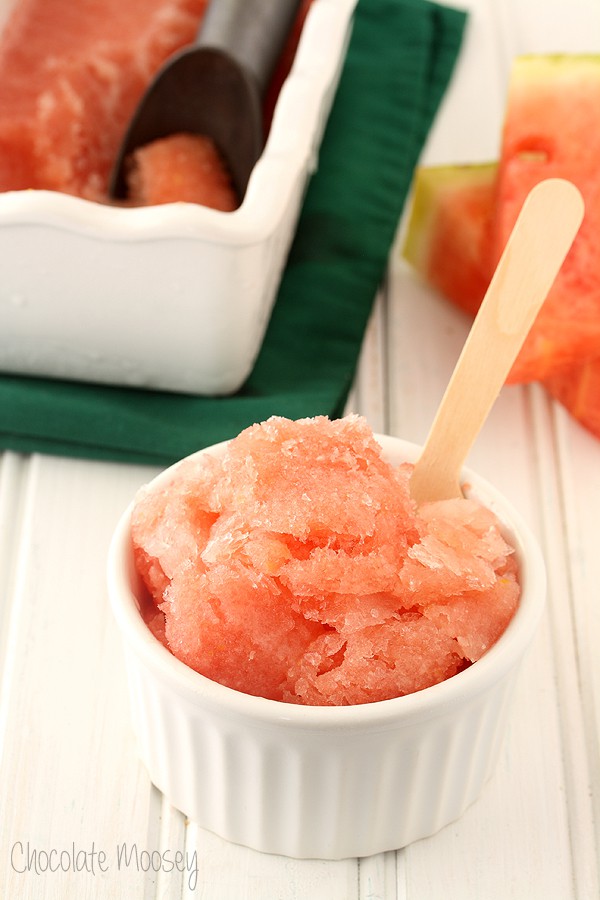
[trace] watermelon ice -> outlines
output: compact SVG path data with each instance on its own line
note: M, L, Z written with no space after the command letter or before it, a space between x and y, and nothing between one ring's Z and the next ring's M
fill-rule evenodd
M128 198L131 203L142 205L156 205L178 201L196 203L223 211L231 211L237 208L239 202L226 165L213 141L206 136L181 133L153 141L137 149L129 159L128 186Z
M209 0L18 0L0 39L0 191L35 189L57 190L106 203L109 175L127 125L152 76L170 55L194 39ZM192 156L186 149L183 165L193 184L183 186L180 145L164 144L146 154L139 166L143 171L143 193L158 203L185 200L228 210L234 207L225 166L206 163L206 147ZM265 98L265 121L268 128L277 96L291 65L310 0L303 0L293 29Z
M505 629L518 603L519 589L516 559L492 513L472 500L462 499L425 504L417 511L408 490L409 464L396 468L383 459L380 447L363 418L351 416L333 422L324 417L294 421L276 417L247 429L229 443L223 456L205 453L179 464L166 485L144 487L136 500L132 516L132 537L136 566L148 590L146 622L176 657L207 677L243 692L294 703L345 705L386 699L419 690L452 676L481 657Z
M0 191L31 188L59 190L95 200L105 200L108 178L122 134L152 74L169 55L193 39L209 0L76 0L19 0L5 27L0 45Z
M298 47L300 39L307 15L314 0L299 0L298 10L291 29L273 73L264 98L264 119L265 133L268 133L279 93L291 69Z
M225 161L212 141L206 136L186 134L177 134L150 143L138 149L128 161L129 171L127 182L129 201L135 205L154 205L178 201L197 203L223 211L232 211L240 205ZM301 0L293 25L267 88L263 104L264 124L264 133L268 134L279 93L293 63L306 17L313 0Z

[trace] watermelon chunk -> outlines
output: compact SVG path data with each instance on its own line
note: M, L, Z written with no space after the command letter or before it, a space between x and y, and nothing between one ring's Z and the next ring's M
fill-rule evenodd
M418 169L416 173L413 204L403 254L428 283L467 313L476 313L491 277L492 270L491 225L494 215L497 166L492 163L469 166L443 166ZM567 369L542 379L548 392L563 405L575 419L595 435L600 437L600 341L596 346L596 357L584 363L573 364ZM538 318L531 332L540 327Z
M600 156L600 56L562 56L520 57L514 63L508 96L501 152L497 172L491 165L434 167L417 172L414 204L403 254L428 281L461 308L471 313L475 312L527 194L536 183L550 177L563 177L578 185L586 206L585 220L508 378L512 383L546 379L568 371L600 355L600 268L595 238L600 231L600 180L597 175L597 161Z
M494 218L493 262L499 258L525 198L534 185L545 178L560 177L570 180L580 189L585 200L586 212L583 224L510 376L512 381L542 380L600 354L600 269L597 242L600 231L600 180L597 175L600 156L600 56L520 56L513 65L509 87L497 184Z
M491 233L497 165L490 163L478 165L428 167L418 169L416 173L410 221L402 254L428 283L466 312L475 316L490 281L491 265Z

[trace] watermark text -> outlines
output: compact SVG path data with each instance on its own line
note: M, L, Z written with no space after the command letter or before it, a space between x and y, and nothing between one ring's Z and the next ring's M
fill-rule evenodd
M48 873L85 872L92 876L106 873L111 870L134 870L141 873L165 873L178 872L186 875L190 891L195 890L198 880L197 851L190 852L181 850L174 851L169 849L161 850L141 848L135 842L130 844L124 842L117 844L112 851L97 847L94 841L88 847L80 847L73 841L70 846L59 848L41 848L32 846L30 842L15 841L11 847L10 864L14 872L21 874L32 873L39 875Z

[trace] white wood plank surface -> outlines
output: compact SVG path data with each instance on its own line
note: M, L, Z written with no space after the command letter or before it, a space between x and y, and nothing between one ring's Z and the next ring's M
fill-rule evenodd
M550 584L547 612L519 679L512 722L496 770L479 800L454 824L406 849L360 860L302 861L266 855L230 844L187 821L153 787L138 760L130 728L119 639L107 605L104 575L106 553L112 527L137 488L156 471L147 467L4 453L0 460L0 900L92 900L182 900L482 900L596 900L600 895L600 559L599 547L600 442L584 432L536 386L505 388L468 460L507 494L539 536L546 557ZM497 154L510 61L517 52L600 51L600 4L595 0L470 0L459 4L472 12L455 77L422 156L430 164L490 160ZM367 415L374 429L422 442L468 329L468 320L418 281L398 256L402 229L365 339L361 362L349 407ZM29 851L66 851L64 872L22 871ZM165 860L182 851L185 870L141 871L134 851L160 852ZM68 853L89 867L75 872ZM119 847L130 855L119 867Z

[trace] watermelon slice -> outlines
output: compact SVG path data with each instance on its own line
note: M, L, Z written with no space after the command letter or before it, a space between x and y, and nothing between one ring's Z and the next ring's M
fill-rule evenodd
M429 284L442 292L445 297L467 312L475 314L483 297L492 273L491 240L491 226L494 216L497 165L492 164L468 166L443 166L417 169L415 180L413 204L403 254ZM596 348L596 357L585 363L574 364L564 371L547 377L543 382L548 391L585 427L600 438L600 342ZM539 317L532 329L539 328Z
M546 378L600 354L600 269L597 243L600 232L600 179L597 172L600 155L600 56L522 56L514 61L509 87L497 184L494 216L493 261L498 259L527 194L536 183L548 177L563 177L578 185L585 200L586 212L583 224L511 374L511 381L527 381Z
M416 172L410 221L402 254L428 283L466 312L475 316L490 281L491 263L491 230L497 165L491 164L419 168Z
M600 437L600 355L583 365L575 366L570 370L550 377L544 383L550 394L564 406L576 420L597 437Z
M515 61L509 91L500 160L496 174L493 166L437 167L417 173L413 208L404 255L427 280L461 308L473 313L478 307L490 277L528 192L537 182L549 177L563 177L577 184L585 199L586 213L582 227L517 360L509 376L509 382L544 380L600 355L600 266L596 243L600 227L600 178L596 175L600 150L600 56L521 57ZM457 265L456 254L462 259L462 269Z

